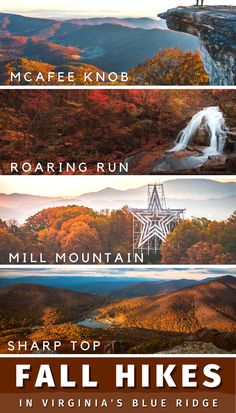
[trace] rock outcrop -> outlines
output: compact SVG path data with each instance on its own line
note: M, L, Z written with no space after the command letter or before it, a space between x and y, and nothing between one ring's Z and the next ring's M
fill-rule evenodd
M229 352L225 350L220 349L217 347L212 343L208 343L193 341L191 342L185 342L182 344L171 349L164 351L160 352L160 354L229 354Z
M166 12L159 15L161 18L165 19L168 27L171 30L184 32L198 37L200 44L200 53L212 85L236 85L236 7L230 6L213 6L193 7L181 7L170 9Z

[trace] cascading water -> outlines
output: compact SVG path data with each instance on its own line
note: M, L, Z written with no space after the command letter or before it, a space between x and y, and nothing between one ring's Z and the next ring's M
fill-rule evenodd
M204 122L209 132L210 138L210 146L206 147L202 152L206 155L210 156L213 155L222 155L227 135L226 128L225 120L222 112L221 112L219 107L208 107L195 114L185 129L181 131L177 139L177 144L168 152L177 152L186 149L188 145L191 141L202 124Z
M160 161L156 165L153 170L153 172L158 172L194 169L201 166L212 156L219 156L223 155L225 145L227 136L227 129L225 120L223 114L220 110L220 108L216 106L217 107L208 107L195 114L185 129L181 131L177 138L176 142L173 148L167 151ZM206 139L206 145L196 150L200 153L196 155L190 155L191 151L186 151L196 135L202 126L204 126L205 130L208 134L209 139ZM183 151L182 156L175 156L174 153L178 152ZM208 146L207 145L210 142Z

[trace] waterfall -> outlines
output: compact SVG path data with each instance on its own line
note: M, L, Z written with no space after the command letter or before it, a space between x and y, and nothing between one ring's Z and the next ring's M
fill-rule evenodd
M219 107L207 107L195 114L185 129L181 131L177 138L176 145L168 152L177 152L186 149L186 148L201 126L203 121L208 131L210 139L210 146L209 146L202 150L203 154L210 156L213 155L221 155L223 152L227 135L226 128L225 120L222 112L221 112Z

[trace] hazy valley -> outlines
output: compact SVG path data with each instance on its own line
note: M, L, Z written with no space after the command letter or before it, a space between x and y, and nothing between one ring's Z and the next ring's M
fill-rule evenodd
M15 219L21 223L25 221L25 219L43 209L57 206L82 205L94 209L98 211L106 208L113 209L119 209L126 205L130 207L139 207L143 208L147 207L147 185L142 187L125 190L119 190L108 187L96 192L87 193L71 199L55 198L22 194L6 194L0 193L0 218L6 220ZM228 218L234 212L236 203L236 182L219 182L200 178L198 179L180 179L168 180L164 183L168 205L171 208L186 208L186 218L194 217L193 216L219 220Z
M30 61L51 64L58 67L58 71L63 64L74 66L75 70L82 63L93 65L107 72L113 71L118 72L127 71L132 67L144 62L148 57L152 57L157 52L162 49L172 47L180 48L187 51L195 51L198 47L198 41L192 36L167 30L164 21L145 18L116 19L112 18L101 19L97 18L91 19L75 19L60 21L38 18L31 18L13 14L0 13L0 59L5 67L9 66L14 68L14 62L10 59L28 59L28 66L30 70ZM17 64L18 68L21 64L18 60ZM1 73L5 77L7 73Z

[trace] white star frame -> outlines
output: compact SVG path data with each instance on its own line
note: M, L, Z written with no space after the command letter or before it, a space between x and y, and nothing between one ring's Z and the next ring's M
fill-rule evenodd
M183 217L184 215L185 209L170 209L166 208L164 190L163 185L156 185L149 185L149 191L151 187L151 193L149 199L149 204L147 209L129 209L130 213L132 214L134 219L133 234L133 246L134 250L145 250L149 253L151 251L155 253L159 250L162 243L165 242L167 236L176 226ZM163 194L161 200L159 193Z

